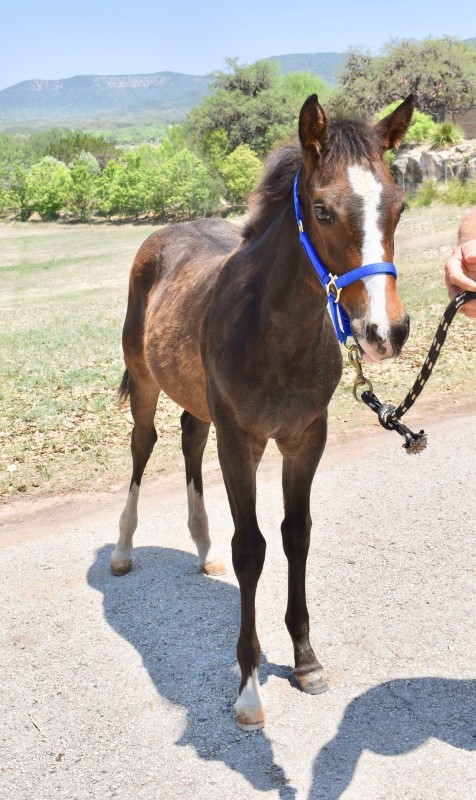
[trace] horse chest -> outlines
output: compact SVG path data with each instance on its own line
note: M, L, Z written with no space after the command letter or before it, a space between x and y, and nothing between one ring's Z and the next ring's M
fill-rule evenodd
M324 359L320 355L320 351L312 352L300 359L291 359L284 352L280 355L263 352L260 356L255 355L225 376L220 388L225 384L228 403L232 405L237 422L243 427L251 426L269 437L285 432L297 432L304 429L317 417L324 413L340 379L342 368L342 360L339 348L336 344L333 358L329 359L329 349Z

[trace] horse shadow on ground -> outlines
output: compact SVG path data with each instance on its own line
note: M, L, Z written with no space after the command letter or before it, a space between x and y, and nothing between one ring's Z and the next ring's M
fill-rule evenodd
M463 680L425 677L408 679L396 679L376 686L353 700L347 707L336 736L321 749L315 760L312 786L309 795L309 800L339 800L351 782L360 757L365 750L376 754L394 757L407 754L421 746L430 738L436 738L459 749L476 750L476 680ZM460 784L460 788L464 797L464 787Z
M179 550L159 547L139 547L135 549L135 562L133 571L120 579L110 574L111 545L98 550L96 559L88 573L88 584L103 595L104 614L108 624L137 650L159 694L187 712L185 730L176 743L182 746L191 745L201 759L221 761L246 778L255 789L262 791L278 791L281 800L294 800L296 793L281 767L274 762L271 744L264 731L253 733L241 732L236 725L233 704L238 692L239 675L236 669L236 642L238 634L240 609L239 589L218 579L205 578L199 569L196 556ZM270 674L291 678L292 669L270 664L263 655L260 670L260 683L265 683Z
M134 571L120 579L110 574L111 545L100 549L88 573L88 584L103 595L104 614L108 624L137 650L159 694L187 712L185 730L176 743L182 746L192 745L200 759L221 761L246 779L258 791L277 791L281 800L294 800L296 793L282 769L274 760L271 744L264 732L248 734L239 731L236 725L233 704L239 681L236 669L235 649L239 622L239 593L236 587L222 581L204 578L199 572L196 557L183 551L159 547L137 547ZM347 707L335 737L322 747L315 760L312 785L307 800L339 800L351 782L360 757L364 751L390 756L404 755L424 744L429 737L437 738L460 749L474 750L476 743L476 681L426 677L394 680L380 684L354 699ZM263 654L260 669L260 681L263 685L271 674L293 681L291 668L269 663Z

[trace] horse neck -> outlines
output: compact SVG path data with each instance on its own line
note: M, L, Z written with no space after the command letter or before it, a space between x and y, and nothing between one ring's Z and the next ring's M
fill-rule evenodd
M327 298L320 285L312 266L308 260L300 243L292 199L291 197L285 207L277 213L265 232L260 237L255 253L259 255L259 267L263 275L263 293L261 301L261 313L265 324L271 317L275 325L277 319L282 319L285 326L294 323L302 333L308 328L313 335L318 335L324 319L326 319Z

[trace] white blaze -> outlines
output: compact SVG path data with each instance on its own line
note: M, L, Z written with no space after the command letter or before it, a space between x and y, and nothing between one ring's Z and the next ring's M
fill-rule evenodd
M371 171L358 164L354 164L348 168L348 178L353 191L362 199L363 207L363 241L361 257L361 263L364 265L383 261L383 233L378 224L379 216L379 207L382 190L382 185L376 179ZM377 333L384 340L388 339L389 323L386 308L386 293L387 275L381 274L364 277L363 281L369 297L370 311L368 322L377 326Z

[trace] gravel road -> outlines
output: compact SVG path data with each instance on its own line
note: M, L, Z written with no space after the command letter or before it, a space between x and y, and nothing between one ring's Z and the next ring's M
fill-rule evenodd
M201 575L186 526L186 488L166 481L154 500L155 480L145 484L143 510L136 535L135 570L124 578L112 578L108 566L116 534L118 498L95 517L77 513L74 503L60 505L50 529L44 513L9 531L5 521L0 529L1 605L0 796L2 800L104 800L115 797L125 800L274 798L308 800L468 800L475 795L476 682L473 673L475 649L474 563L470 563L476 528L476 416L466 415L429 429L430 448L419 456L407 457L394 434L384 433L365 445L352 447L347 457L327 460L313 488L313 538L308 567L308 599L314 646L328 673L331 689L315 698L300 693L291 679L292 646L284 625L286 568L279 532L282 507L278 468L269 461L260 475L258 504L261 525L269 546L258 594L258 629L263 651L261 679L268 720L264 731L244 734L235 727L233 707L238 681L235 659L239 598L230 555L231 522L223 486L212 469L206 499L214 540L229 569L226 578L210 579Z

